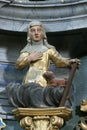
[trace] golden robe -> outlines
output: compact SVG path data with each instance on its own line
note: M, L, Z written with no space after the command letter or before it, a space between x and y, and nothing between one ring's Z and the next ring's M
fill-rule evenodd
M33 62L29 63L28 59L29 55L29 54L30 53L26 52L21 53L16 63L16 68L21 69L25 68L28 64L29 68L29 69L26 74L23 81L24 83L28 83L32 82L39 83L42 87L46 87L47 85L47 81L44 79L43 74L44 73L47 71L48 71L50 63L51 60L56 66L61 67L67 67L69 64L68 58L65 58L60 55L56 50L57 49L52 48L50 49L46 50L48 51L43 52L43 56L42 56L41 60L40 60Z

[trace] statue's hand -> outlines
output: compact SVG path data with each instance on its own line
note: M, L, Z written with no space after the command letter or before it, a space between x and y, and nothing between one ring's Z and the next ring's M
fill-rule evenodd
M71 67L73 63L77 63L78 67L80 64L80 60L76 58L75 59L71 59L69 60L69 64Z
M39 52L34 52L30 54L28 60L30 61L28 62L32 62L35 61L40 60L43 55L43 53Z

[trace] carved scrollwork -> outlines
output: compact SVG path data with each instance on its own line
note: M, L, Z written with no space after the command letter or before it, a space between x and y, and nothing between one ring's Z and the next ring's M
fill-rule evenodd
M87 101L86 100L82 100L81 107L80 105L80 110L84 112L87 112Z
M52 130L57 130L63 126L64 122L63 118L56 116L52 116L50 120L50 121L52 125Z
M87 130L87 117L83 117L81 120L81 123L79 124L81 129L83 130Z
M83 117L83 119L82 117L80 123L76 126L76 130L87 130L87 117Z
M26 117L20 120L20 126L26 130L32 130L33 128L32 118L28 116L29 117Z
M87 130L87 116L83 117L82 117L79 124L76 126L76 130ZM83 112L87 112L87 101L86 100L82 100L81 107L80 105L80 110Z
M63 126L64 122L63 118L61 118L57 116L51 116L53 117L47 116L38 116L30 117L28 116L20 120L20 125L23 129L28 130L58 130Z

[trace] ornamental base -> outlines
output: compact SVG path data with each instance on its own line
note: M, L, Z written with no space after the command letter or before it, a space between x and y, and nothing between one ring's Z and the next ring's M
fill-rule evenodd
M16 118L20 121L20 125L23 129L28 130L58 130L63 126L64 122L65 121L66 121L71 118L72 113L71 109L70 109L63 107L60 107L56 108L18 108L14 110L13 111L14 114Z

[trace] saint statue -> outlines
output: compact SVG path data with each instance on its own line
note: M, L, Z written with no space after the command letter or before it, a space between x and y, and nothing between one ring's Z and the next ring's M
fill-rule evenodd
M6 88L7 95L10 101L15 107L20 107L39 108L54 107L58 107L62 97L64 91L64 87L66 82L64 81L62 85L57 83L55 86L53 82L52 82L48 84L48 80L50 79L48 69L49 71L50 61L52 61L56 66L61 67L67 67L71 66L71 63L76 61L75 60L75 59L66 58L61 56L54 46L48 44L46 34L44 27L40 21L31 21L28 27L27 36L27 45L21 50L19 58L17 60L16 64L16 68L21 70L28 66L28 71L27 71L22 84L16 83L9 83L7 87ZM50 75L52 79L52 77L51 73Z

